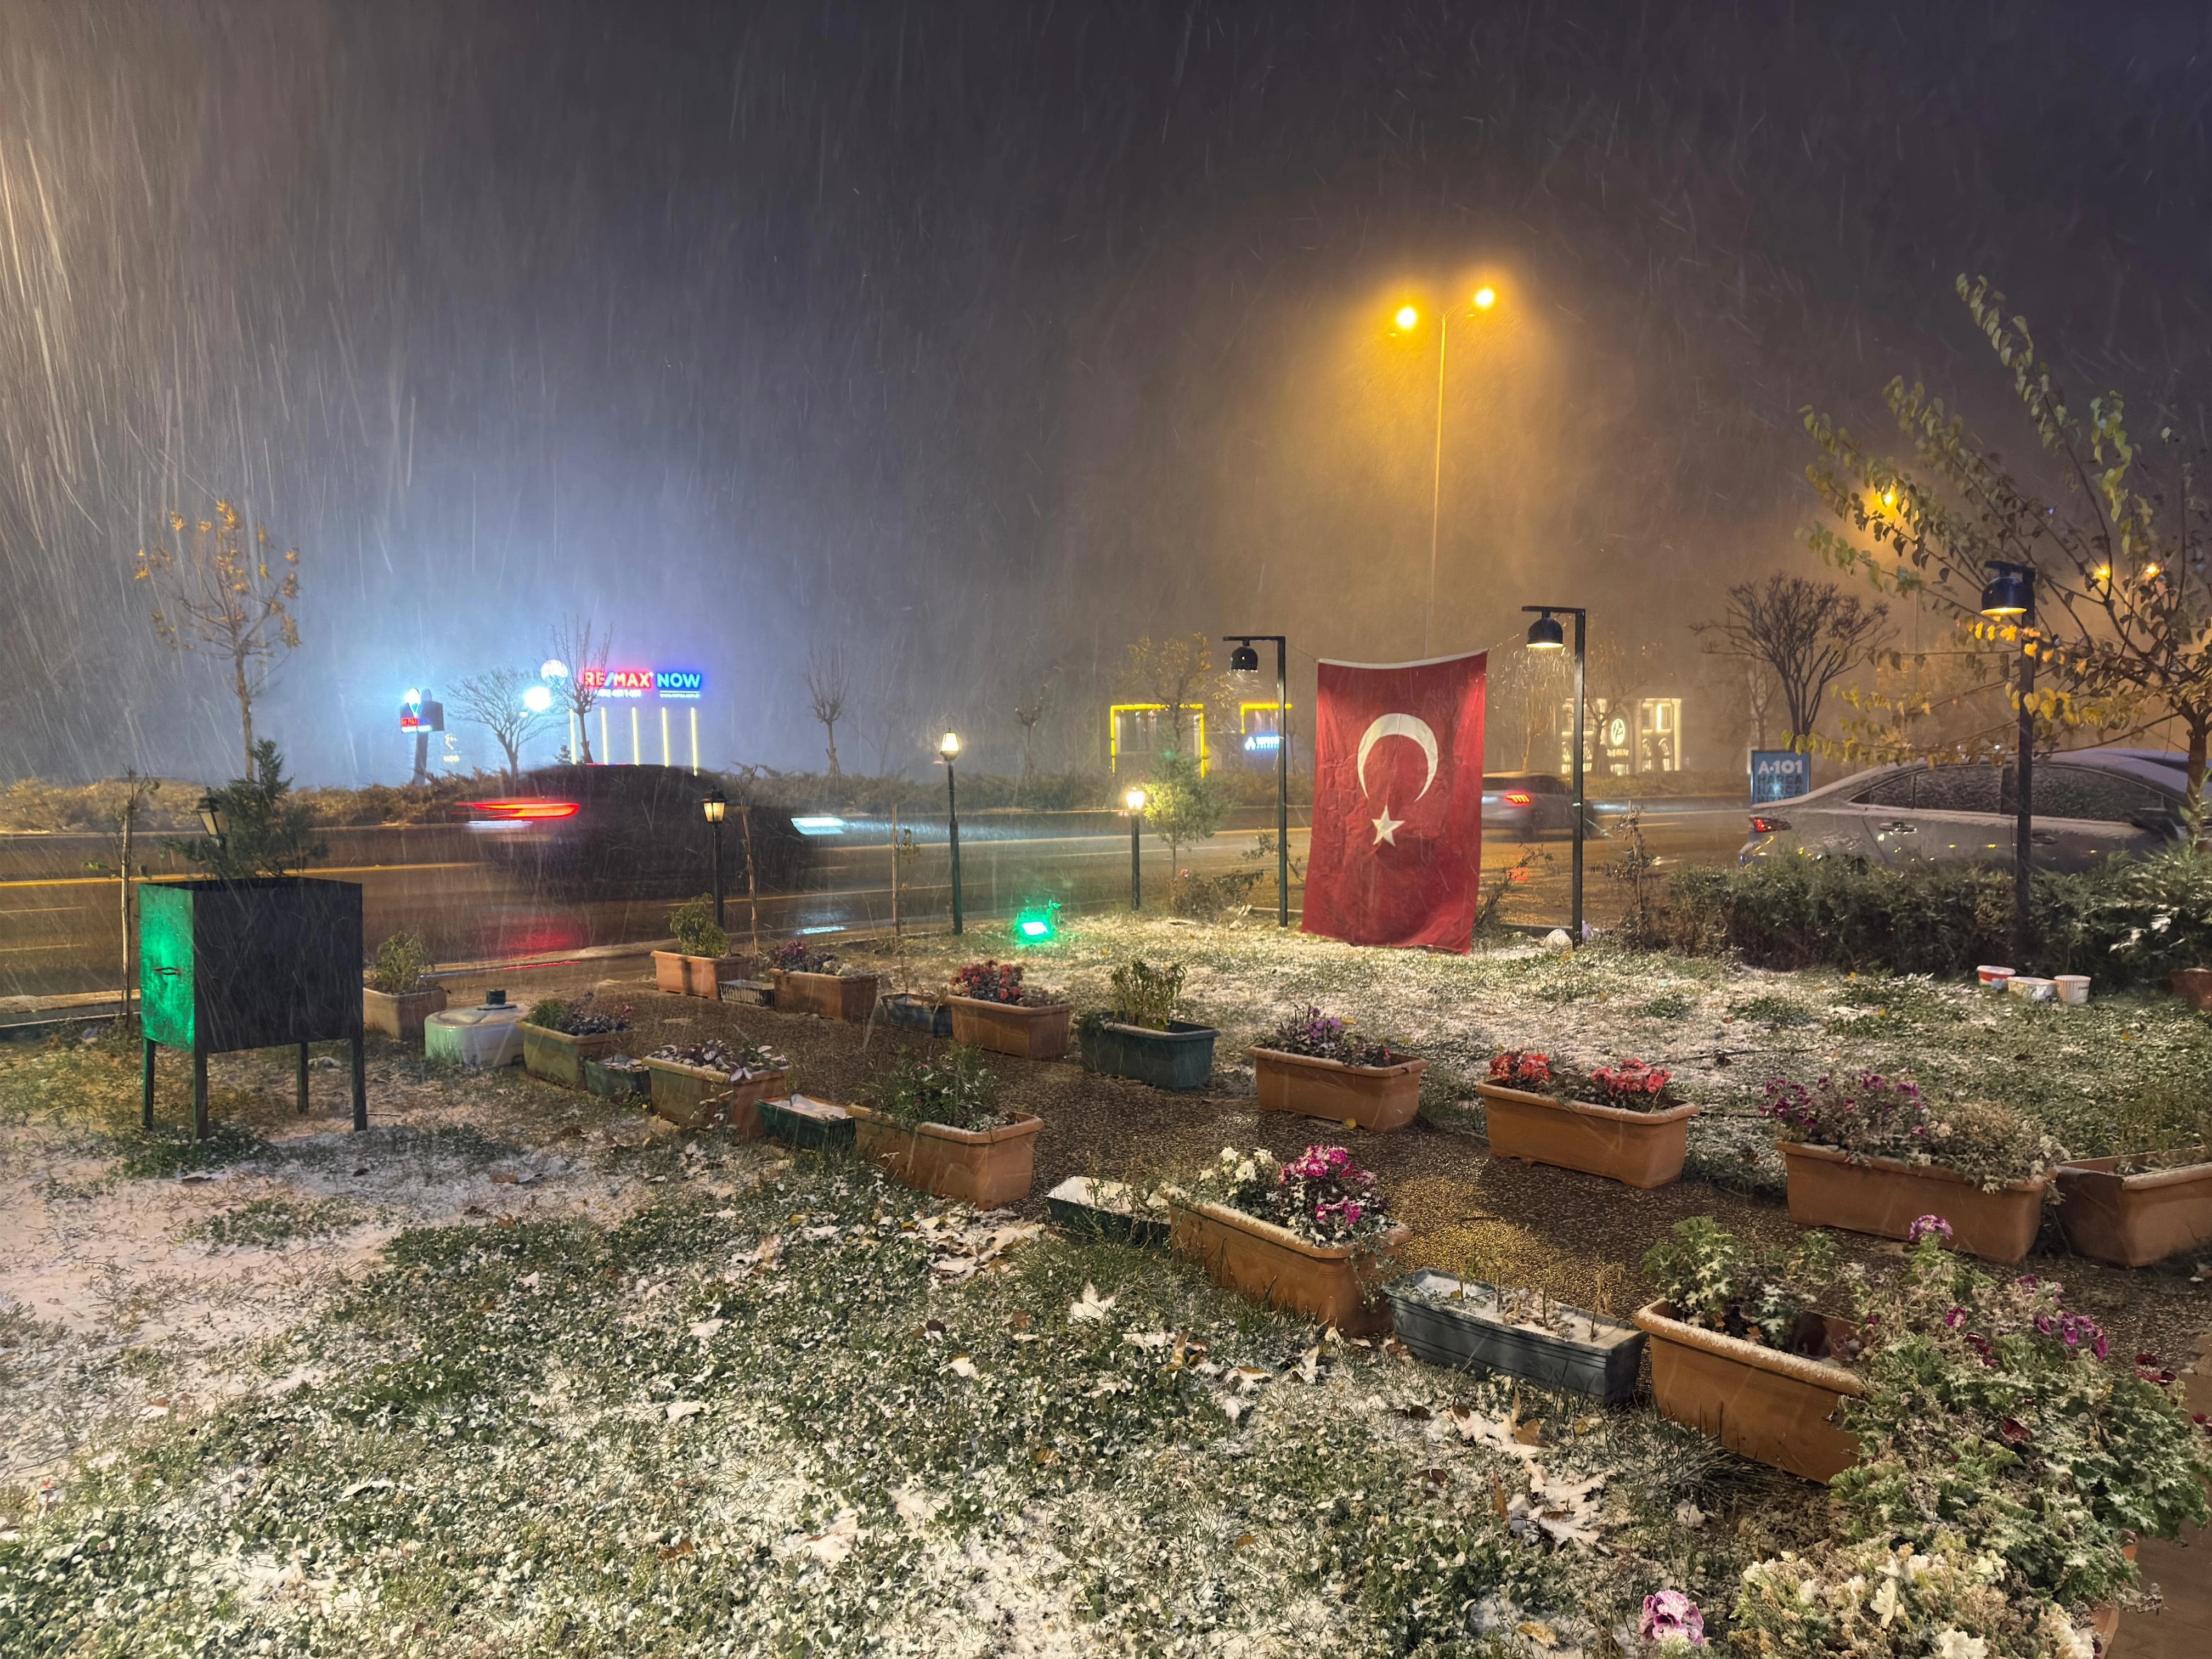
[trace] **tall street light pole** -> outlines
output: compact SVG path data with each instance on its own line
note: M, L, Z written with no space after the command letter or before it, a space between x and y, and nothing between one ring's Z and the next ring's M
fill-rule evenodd
M722 855L723 825L726 811L727 799L719 788L709 791L702 802L704 817L710 826L712 888L715 926L719 927L725 923L725 899Z
M1141 836L1144 810L1146 803L1146 792L1141 787L1133 787L1127 792L1124 801L1129 811L1131 826L1131 892L1130 907L1133 913L1141 912Z
M1564 647L1564 632L1556 618L1560 614L1573 616L1575 665L1573 696L1571 917L1570 932L1572 945L1578 949L1583 939L1584 839L1585 836L1585 766L1586 611L1581 608L1560 605L1527 605L1523 612L1541 612L1528 631L1527 644L1531 650L1556 650Z
M1267 635L1229 636L1223 640L1237 641L1237 647L1231 655L1229 667L1232 673L1256 673L1260 664L1254 641L1273 642L1276 647L1277 666L1276 680L1278 720L1277 734L1279 927L1289 927L1288 891L1289 884L1287 787L1290 738L1287 702L1287 647L1285 636Z
M1424 657L1432 650L1432 622L1440 534L1441 476L1449 312L1439 314L1438 374L1436 404L1432 501L1431 546L1424 624ZM1407 305L1396 313L1395 321L1401 332L1410 332L1419 323L1419 309ZM1471 300L1475 311L1486 312L1496 303L1496 291L1486 285L1476 290Z
M951 917L951 931L956 936L964 933L955 763L961 744L957 734L948 730L940 739L939 752L947 770Z
M1990 560L1984 566L1995 573L1984 588L1979 609L1982 616L2016 624L2021 647L2016 765L2014 961L2025 969L2032 944L2033 775L2034 726L2032 701L2035 685L2036 659L2029 641L2035 622L2034 569L2030 564Z

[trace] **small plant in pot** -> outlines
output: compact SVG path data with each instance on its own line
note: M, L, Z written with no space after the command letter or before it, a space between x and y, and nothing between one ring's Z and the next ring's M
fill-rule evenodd
M1061 1059L1067 1054L1072 1007L1065 1000L1024 983L1023 965L988 960L963 966L956 974L948 999L954 1041L1022 1058L1041 1060Z
M789 1063L784 1057L758 1044L730 1044L711 1038L687 1045L666 1044L646 1056L645 1064L651 1074L652 1103L656 1114L684 1128L698 1128L719 1118L744 1139L757 1138L763 1129L758 1107L762 1100L788 1092Z
M1947 1217L1960 1249L2000 1261L2018 1262L2033 1241L2063 1149L2015 1109L1992 1103L1960 1102L1933 1107L1910 1078L1861 1072L1801 1084L1781 1078L1770 1081L1760 1112L1779 1125L1778 1146L1787 1166L1790 1215L1798 1223L1901 1238L1907 1236L1916 1218L1929 1212Z
M879 986L879 975L842 965L835 951L794 938L778 947L770 956L770 978L774 987L775 1006L780 1012L804 1013L856 1023L866 1022L875 1006Z
M984 1066L979 1050L957 1044L936 1056L896 1060L876 1079L868 1104L852 1107L857 1152L903 1184L988 1209L1018 1200L1028 1194L1033 1171L1035 1141L1042 1120L998 1104L998 1078Z
M1089 1014L1081 1024L1085 1066L1102 1074L1128 1078L1164 1089L1187 1092L1204 1089L1211 1079L1217 1028L1177 1020L1174 1014L1181 1001L1186 971L1181 962L1156 967L1139 958L1114 967L1110 978L1112 1010Z
M583 1087L583 1061L602 1059L611 1050L618 1034L629 1029L632 1010L625 1004L611 1012L599 1007L588 994L574 1000L548 997L534 1004L520 1026L526 1069L533 1076L573 1087Z
M714 921L713 898L702 895L669 910L665 922L677 944L675 951L652 951L657 991L719 1000L721 981L737 977L744 959L729 955L726 931Z
M1376 1132L1390 1132L1411 1121L1418 1109L1420 1078L1427 1062L1358 1032L1349 1021L1324 1014L1310 1004L1293 1012L1250 1051L1260 1109L1337 1121Z
M1688 1121L1699 1109L1679 1100L1670 1072L1632 1057L1583 1072L1534 1050L1505 1050L1492 1057L1488 1079L1480 1084L1492 1152L1605 1176L1639 1188L1659 1188L1679 1178L1686 1155Z
M363 990L363 1026L403 1041L421 1041L428 1017L447 1007L447 993L430 981L426 972L433 965L429 950L419 935L404 932L389 936L378 945L374 967Z
M1389 1215L1375 1176L1358 1165L1348 1148L1313 1145L1290 1163L1278 1162L1267 1150L1224 1148L1219 1159L1170 1193L1173 1249L1201 1262L1216 1282L1260 1301L1354 1334L1387 1329L1390 1318L1380 1259L1393 1254L1409 1232Z

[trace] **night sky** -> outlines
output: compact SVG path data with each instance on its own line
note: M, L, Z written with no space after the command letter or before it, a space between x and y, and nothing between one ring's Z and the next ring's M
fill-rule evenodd
M706 760L817 763L799 678L810 650L842 649L854 688L848 769L920 768L940 722L961 726L982 769L1014 763L1016 690L1055 675L1048 764L1090 761L1097 697L1136 633L1287 631L1299 660L1421 655L1436 389L1433 336L1394 337L1389 313L1496 285L1498 307L1453 327L1435 651L1517 639L1524 602L1588 603L1594 627L1705 672L1688 631L1742 575L1816 567L1794 536L1815 514L1796 410L1808 401L1873 428L1889 376L1926 377L2025 455L2000 380L1950 289L1957 273L1986 273L2069 362L2077 401L2108 380L2197 427L2208 336L2212 31L2202 6L1171 4L139 3L0 3L0 561L11 669L0 688L0 775L234 772L237 719L215 673L155 646L130 570L166 507L234 495L302 554L301 647L258 718L307 781L398 781L410 759L394 727L399 691L542 659L556 618L582 609L613 625L617 663L702 668Z

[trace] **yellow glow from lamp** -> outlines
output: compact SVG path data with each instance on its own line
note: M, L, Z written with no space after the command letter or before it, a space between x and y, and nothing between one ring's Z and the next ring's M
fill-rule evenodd
M1145 808L1147 799L1146 791L1140 787L1131 787L1125 795L1125 802L1128 811L1133 813L1141 812Z
M1477 310L1486 311L1495 304L1497 298L1496 291L1487 285L1476 290L1473 296L1473 303Z
M947 730L941 738L939 747L939 755L949 761L960 753L961 744L960 740L955 732Z
M1401 308L1395 314L1395 325L1401 331L1412 331L1419 323L1419 313L1414 307L1408 305Z

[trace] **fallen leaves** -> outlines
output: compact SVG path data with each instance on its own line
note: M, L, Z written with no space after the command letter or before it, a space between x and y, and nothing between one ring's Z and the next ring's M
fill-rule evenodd
M1102 1322L1108 1317L1115 1304L1114 1297L1100 1297L1095 1285L1085 1283L1081 1298L1070 1305L1068 1317L1071 1323Z

